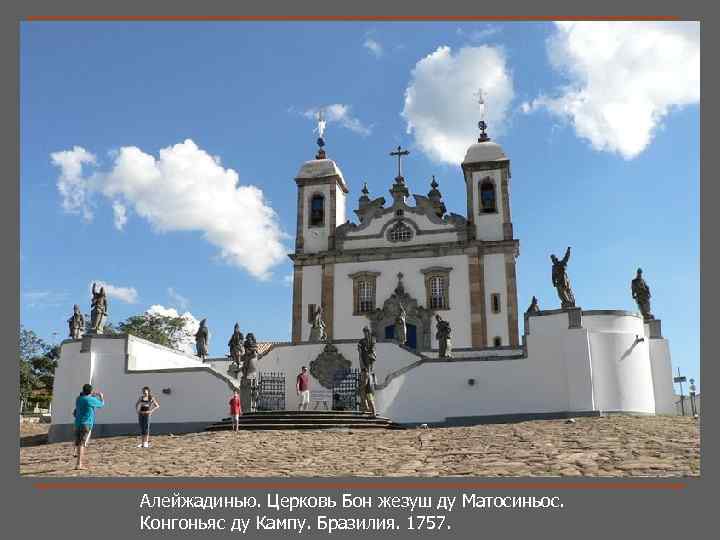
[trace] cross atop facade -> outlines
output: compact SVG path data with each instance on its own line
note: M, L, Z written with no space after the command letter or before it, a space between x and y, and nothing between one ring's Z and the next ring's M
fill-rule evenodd
M486 108L482 88L480 88L473 94L476 98L480 108L480 121L478 122L478 126L481 131L480 136L477 142L483 142L491 140L486 133L487 125L485 120L485 116Z
M396 151L390 153L389 155L393 156L397 156L398 160L398 174L397 179L402 179L401 164L401 159L403 156L407 156L410 152L407 150L403 150L402 151L401 146L398 146Z

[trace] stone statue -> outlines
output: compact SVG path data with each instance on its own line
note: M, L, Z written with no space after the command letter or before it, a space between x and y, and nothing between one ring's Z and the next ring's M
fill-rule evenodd
M407 341L407 331L406 318L407 316L406 311L403 305L399 303L399 311L397 316L395 320L395 336L399 343L404 345Z
M73 310L74 310L73 314L69 320L68 318L69 328L69 337L75 340L81 338L85 328L85 320L80 310L79 305L75 304Z
M325 329L325 324L322 317L323 312L322 307L318 305L313 318L311 330L310 335L310 342L316 342L325 341L327 337Z
M105 322L107 318L108 310L108 302L104 287L97 288L97 284L93 283L92 289L91 314L91 333L102 334L104 329Z
M449 323L441 318L439 314L436 317L437 332L436 336L439 346L439 358L452 358L451 345L451 337L450 339L451 329Z
M231 364L228 371L237 378L237 374L241 371L242 363L242 357L244 353L244 348L243 343L244 337L240 330L239 323L236 323L234 327L234 332L229 341L228 344L230 350Z
M208 329L206 325L206 319L202 319L200 323L199 329L195 335L197 356L204 360L208 355L209 337L209 333Z
M569 246L562 260L558 260L555 255L551 255L552 265L552 281L553 285L556 289L561 302L561 308L575 308L575 300L566 270L570 255L571 248Z
M257 349L257 343L253 333L248 333L244 343L244 353L242 357L242 376L244 379L255 378L257 377L257 362L258 358Z
M537 313L540 311L537 298L533 295L530 305L526 311L526 313L530 314Z
M651 295L650 290L642 275L642 269L638 267L636 276L631 283L631 290L633 299L635 299L639 309L642 314L645 321L654 319L654 317L651 313L650 301Z
M367 326L363 328L364 337L358 342L359 360L361 368L366 368L370 372L372 372L376 357L375 347L376 341L369 328Z

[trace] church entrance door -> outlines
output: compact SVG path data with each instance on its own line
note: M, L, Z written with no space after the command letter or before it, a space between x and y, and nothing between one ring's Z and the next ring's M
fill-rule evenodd
M406 338L407 340L405 345L416 350L417 346L417 329L416 325L407 323L406 328ZM395 328L394 324L385 326L385 339L390 340L395 338Z

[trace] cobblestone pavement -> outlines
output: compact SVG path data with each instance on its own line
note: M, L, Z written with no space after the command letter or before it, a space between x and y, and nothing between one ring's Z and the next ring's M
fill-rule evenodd
M38 444L38 427L21 429L20 474L30 476L181 476L286 477L381 476L404 477L431 476L472 476L489 477L510 476L675 477L700 475L699 421L691 418L614 416L601 418L579 418L573 423L557 420L451 428L417 429L394 431L351 430L325 431L206 432L179 436L153 436L150 449L136 448L136 437L115 437L92 440L87 453L88 469L75 472L71 443Z

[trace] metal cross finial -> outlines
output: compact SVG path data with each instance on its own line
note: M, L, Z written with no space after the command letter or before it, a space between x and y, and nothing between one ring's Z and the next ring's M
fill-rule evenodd
M398 174L397 178L400 179L404 177L402 177L401 166L401 157L408 155L410 152L407 150L403 150L402 151L401 146L398 146L396 151L395 152L391 152L389 155L393 156L397 156L398 160Z
M436 188L439 186L435 178L435 175L432 175L431 188L435 189Z
M404 276L402 272L399 272L397 275L399 282L403 277Z
M472 94L477 98L480 109L480 121L478 122L478 126L481 131L478 142L483 142L491 140L486 133L487 125L485 118L485 114L486 108L482 88L479 88L475 94Z
M319 109L316 114L317 122L317 129L319 137L323 139L326 122L324 118L324 113L323 109Z

